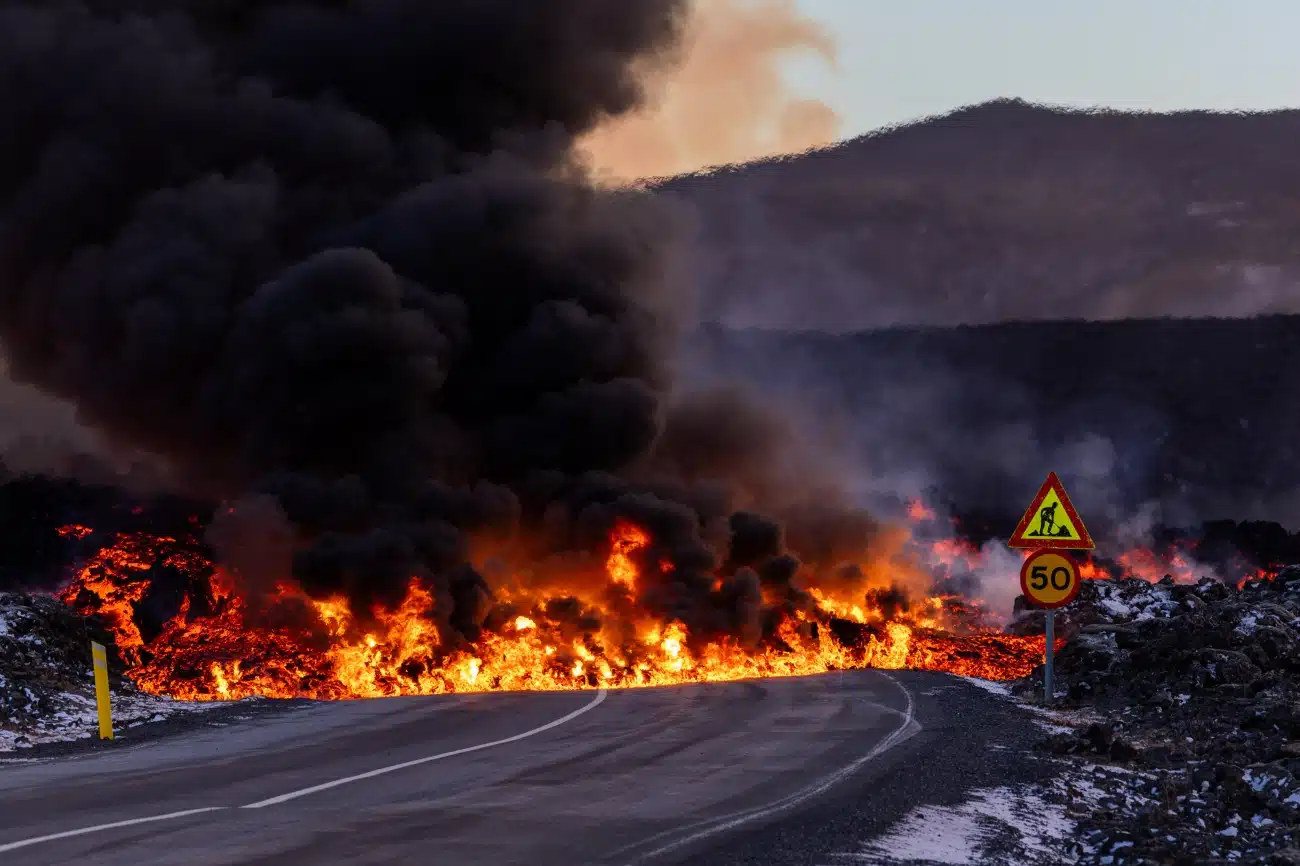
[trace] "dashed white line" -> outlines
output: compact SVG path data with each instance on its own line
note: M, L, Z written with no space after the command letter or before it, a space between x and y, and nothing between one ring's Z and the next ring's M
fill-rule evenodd
M7 852L42 843L89 834L102 831L180 818L192 815L221 810L228 807L206 807L194 809L86 827L17 841L0 845L0 853Z
M254 809L275 805L354 782L429 763L520 741L563 725L599 706L606 699L607 690L602 686L591 701L574 711L543 725L510 737L400 763L301 789L240 807Z
M513 736L405 762L294 791L240 807L248 809L262 808L282 803L335 787L440 760L517 742L563 725L599 706L607 698L607 690L602 686L591 701L576 710L543 725ZM120 828L170 820L203 813L226 810L232 807L213 806L96 825L0 844L0 854L39 844Z

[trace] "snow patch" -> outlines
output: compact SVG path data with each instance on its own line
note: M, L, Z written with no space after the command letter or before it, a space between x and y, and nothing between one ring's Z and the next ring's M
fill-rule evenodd
M1124 617L1129 617L1133 615L1132 609L1120 601L1112 598L1102 598L1099 603L1100 606L1113 616Z
M0 753L8 753L42 744L86 739L98 735L98 716L95 699L85 694L74 692L64 692L46 696L43 711L35 715L42 721L35 730L13 730L0 728ZM230 704L226 702L183 702L141 693L111 695L111 711L115 731L119 733L127 728L162 721L176 714L201 712ZM29 690L25 690L30 710L36 709L38 698Z
M831 854L840 863L847 861L885 866L916 861L962 866L968 864L1057 864L1071 844L1076 825L1067 817L1063 806L1049 801L1037 790L1024 786L1016 788L1004 787L974 790L968 801L956 806L922 806L911 812L882 835L866 842L857 850Z
M1009 688L1005 683L967 676L960 676L959 678L974 686L990 693L1005 697L1011 697L1011 693Z

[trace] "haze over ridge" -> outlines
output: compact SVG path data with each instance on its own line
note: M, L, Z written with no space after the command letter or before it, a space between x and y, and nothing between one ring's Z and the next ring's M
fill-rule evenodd
M1069 111L1006 98L877 132L801 156L760 161L667 180L657 188L692 203L698 216L695 272L701 284L701 318L741 327L850 331L892 326L982 324L1019 320L1229 316L1300 312L1299 255L1294 248L1300 173L1292 158L1300 141L1300 110L1244 114L1189 112L1165 114Z

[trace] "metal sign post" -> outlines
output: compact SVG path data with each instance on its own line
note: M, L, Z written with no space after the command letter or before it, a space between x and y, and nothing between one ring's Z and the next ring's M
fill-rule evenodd
M1049 706L1053 700L1053 686L1052 682L1053 672L1054 638L1054 610L1049 608L1046 612L1045 635L1045 672L1044 676L1045 702Z
M1034 606L1045 610L1045 649L1044 686L1045 704L1053 703L1054 615L1056 609L1066 606L1076 598L1081 588L1078 568L1066 551L1051 549L1041 549L1031 553L1022 566L1020 580L1022 592L1028 602Z
M1008 541L1007 546L1014 549L1033 549L1022 565L1020 580L1023 595L1028 603L1045 611L1044 699L1046 704L1053 704L1054 611L1071 603L1080 591L1080 577L1077 566L1065 551L1070 550L1093 550L1095 545L1055 472L1050 472Z

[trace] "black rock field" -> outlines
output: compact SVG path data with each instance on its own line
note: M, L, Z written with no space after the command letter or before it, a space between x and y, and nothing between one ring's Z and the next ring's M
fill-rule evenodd
M87 736L94 718L94 691L89 643L96 641L109 648L110 684L117 694L137 694L129 681L122 678L123 666L112 637L97 619L81 616L53 596L0 592L0 751L33 745L45 739L56 739L64 735Z
M1068 639L1055 656L1054 710L1075 723L1073 731L1052 734L1042 748L1089 765L1110 765L1077 792L1084 812L1079 823L1085 862L1108 864L1169 863L1300 863L1300 568L1292 567L1269 579L1248 580L1239 587L1207 577L1196 583L1175 583L1171 576L1157 583L1134 579L1085 581L1079 598L1058 615ZM1043 701L1043 667L1011 687L1014 694L1035 704ZM1018 624L1021 631L1037 630L1042 615L1029 614Z

